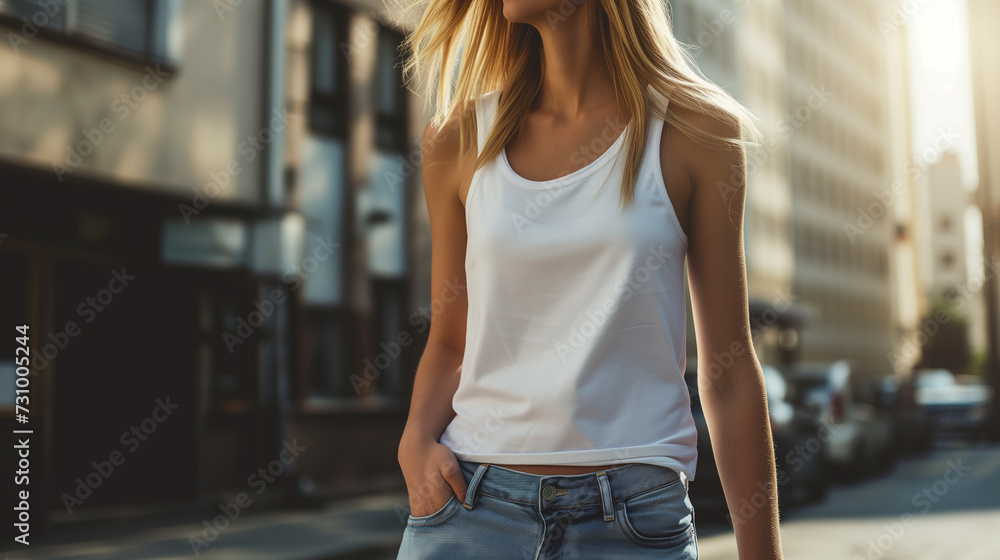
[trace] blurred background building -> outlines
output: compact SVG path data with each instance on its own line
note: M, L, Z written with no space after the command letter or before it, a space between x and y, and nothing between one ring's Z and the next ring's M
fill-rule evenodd
M986 372L992 379L993 393L1000 396L1000 283L997 278L1000 255L1000 107L994 102L1000 95L1000 75L995 71L1000 65L1000 38L995 29L995 22L1000 21L1000 4L987 0L968 0L972 70L979 172L978 204L982 215L985 269L982 283L987 317ZM1000 415L996 415L994 422L995 433L1000 435Z
M795 238L796 279L794 292L816 307L822 317L803 332L801 343L809 359L834 359L846 355L871 364L880 372L890 369L885 357L892 349L891 261L895 233L890 211L875 195L890 184L889 149L895 139L886 115L892 100L886 72L886 44L878 28L879 12L887 8L887 3L857 0L832 4L798 0L786 1L786 26L791 114L807 114L791 146L791 169L794 203L792 230ZM816 91L829 91L829 100L822 101Z
M795 361L799 354L798 330L810 316L807 305L793 293L795 265L792 231L792 187L789 175L789 138L791 130L786 122L788 102L783 0L742 3L720 0L708 1L678 0L671 3L674 31L678 40L694 47L692 53L703 74L743 102L761 118L762 131L771 141L748 160L748 182L754 186L747 189L744 219L744 237L751 313L757 353L761 360L783 363ZM688 353L690 362L696 359L695 333L689 298Z
M421 106L402 85L398 54L403 30L390 24L382 2L249 0L243 2L74 0L60 2L0 1L0 233L0 315L5 325L30 324L34 350L29 424L33 427L33 501L56 521L217 502L225 495L248 489L248 478L292 441L307 448L274 481L277 496L313 489L330 496L397 484L396 446L408 405L409 383L429 325L428 301L414 298L428 288L429 236L418 190ZM79 483L116 449L124 453L128 465L91 492L79 507L66 508ZM0 354L4 426L14 425L14 349L7 339ZM158 399L167 399L177 409L133 448L121 434L150 417Z
M878 27L879 14L889 3L857 0L830 4L801 0L772 0L753 2L675 0L672 4L676 37L695 48L695 57L704 74L760 115L768 143L748 164L750 176L745 215L745 241L752 313L762 328L758 351L762 361L831 360L849 356L887 371L886 355L893 349L894 304L892 287L896 229L888 208L859 221L859 212L880 201L874 195L890 184L890 151L905 137L906 129L893 129L887 109L906 99L905 87L889 87L888 58L892 54ZM785 306L790 292L795 307L781 314L774 310Z
M890 250L890 269L893 273L891 290L893 355L900 357L891 364L896 372L906 374L915 364L919 356L905 352L906 343L916 336L919 320L927 310L926 298L921 290L921 266L926 260L917 242L921 233L917 218L917 198L915 192L915 177L911 170L915 167L911 117L913 106L910 94L912 75L910 66L907 27L900 25L883 32L886 50L886 85L889 102L885 108L885 114L892 140L886 148L887 164L891 182L886 186L891 204L887 210L893 225L893 243ZM894 1L886 9L900 4Z
M215 504L250 485L250 478L294 441L305 449L275 475L266 499L293 498L305 492L330 497L400 487L396 454L412 383L434 309L451 294L430 294L430 234L420 181L420 139L427 117L422 100L403 87L398 47L413 23L394 21L382 1L290 0L69 0L63 1L0 0L0 326L30 325L35 354L31 364L32 492L52 522ZM691 46L702 72L760 115L767 142L749 162L745 242L757 357L769 364L852 358L882 373L909 370L920 354L890 361L915 336L933 287L963 282L962 198L949 195L958 169L947 155L921 177L914 176L910 129L906 36L879 28L896 0L821 2L806 0L675 0L671 4L676 37ZM1000 96L1000 43L991 28L973 29L986 259L1000 257L1000 112L988 101ZM18 427L13 392L15 357L12 334L0 341L0 415L6 428ZM119 449L127 464L74 507L66 508L95 466ZM989 371L998 376L997 283L987 276ZM159 398L178 407L134 445L123 434L154 415ZM973 25L1000 20L994 1L969 0ZM923 244L921 207L933 211L934 235ZM689 326L689 361L696 358L693 322ZM926 207L916 195L920 180L927 183Z
M952 290L967 283L966 248L963 224L965 211L969 203L962 186L961 173L957 153L951 151L943 153L941 159L928 166L928 172L922 175L918 187L923 214L921 218L927 246L921 251L928 256L924 264L924 289L928 297L942 297Z

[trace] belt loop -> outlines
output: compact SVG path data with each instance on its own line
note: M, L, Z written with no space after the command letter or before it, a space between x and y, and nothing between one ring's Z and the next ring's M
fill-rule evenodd
M474 505L478 486L489 465L488 463L483 463L478 466L476 471L471 479L467 488L466 497L463 506L467 509L472 509Z
M596 474L601 491L604 517L604 521L614 521L614 507L612 494L606 471L601 471Z

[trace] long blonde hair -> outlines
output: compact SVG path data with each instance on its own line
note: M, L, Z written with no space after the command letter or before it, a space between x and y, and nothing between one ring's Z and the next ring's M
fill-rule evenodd
M642 117L650 110L704 146L721 142L730 148L760 145L761 133L755 122L758 118L723 89L704 77L688 52L672 33L670 16L662 0L592 0L599 3L597 17L604 53L624 116L629 125L626 131L626 161L619 205L623 208L633 201L636 181L646 142L648 122ZM426 6L414 31L407 36L401 48L405 51L403 69L409 89L420 71L426 74L424 98L429 107L433 101L435 110L430 122L439 132L446 120L483 94L495 90L502 91L495 121L476 162L475 170L495 159L507 144L521 133L529 109L540 88L542 75L541 40L537 30L529 24L508 22L502 13L501 0L418 0L403 5L404 13L419 6ZM730 138L713 134L675 116L670 108L680 106L713 117L739 131L738 137ZM470 119L460 118L460 144L464 152L474 140L475 128ZM667 110L649 98L649 87L670 101Z

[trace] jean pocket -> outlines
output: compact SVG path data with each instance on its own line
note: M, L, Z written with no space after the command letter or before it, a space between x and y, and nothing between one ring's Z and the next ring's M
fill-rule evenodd
M628 538L641 546L657 548L668 548L681 545L689 541L694 534L694 511L681 480L674 480L664 485L635 494L616 503L618 525Z
M422 516L408 516L407 523L410 526L422 526L438 524L446 520L456 510L459 503L457 496L453 493L446 503L438 510L430 514Z

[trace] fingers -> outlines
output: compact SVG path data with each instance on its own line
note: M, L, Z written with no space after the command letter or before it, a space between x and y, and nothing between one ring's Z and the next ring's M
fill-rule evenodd
M410 495L410 504L411 514L417 516L427 515L444 507L444 506L451 497L452 491L449 484L442 480L440 476L436 474L436 482L421 485L419 492Z
M467 483L461 468L456 459L453 458L451 461L445 463L441 469L441 475L449 485L454 493L460 501L464 501L466 497L467 487Z

